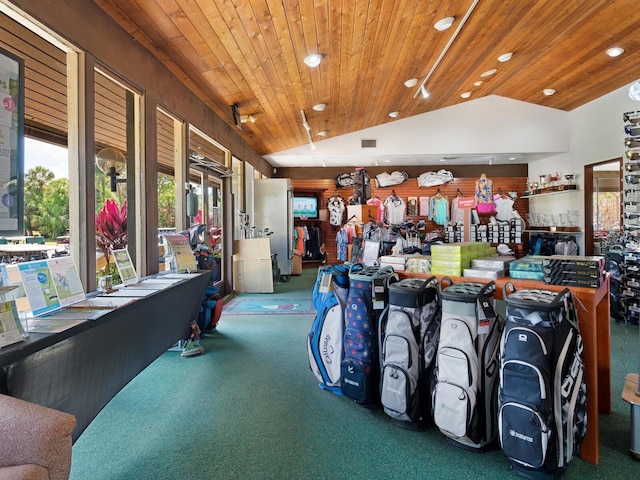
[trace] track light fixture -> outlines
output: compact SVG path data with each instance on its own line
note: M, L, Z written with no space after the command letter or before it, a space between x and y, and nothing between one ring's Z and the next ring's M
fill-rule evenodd
M311 129L311 128L307 120L304 110L301 110L302 124L307 133L311 149L315 149L315 146L312 140Z
M234 104L230 106L232 113L234 123L236 127L240 130L242 130L241 119L238 108L238 104Z

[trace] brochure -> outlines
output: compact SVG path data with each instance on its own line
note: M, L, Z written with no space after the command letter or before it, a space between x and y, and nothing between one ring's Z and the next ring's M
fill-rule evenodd
M29 331L35 333L59 333L81 323L85 322L88 319L77 319L73 320L65 319L52 319L36 317L28 320Z
M160 291L162 289L147 289L127 288L123 288L114 291L108 294L102 295L97 298L122 297L144 297Z
M85 300L69 305L69 308L73 308L82 309L86 308L91 309L101 309L110 310L119 308L132 303L136 301L136 298L101 296L95 296L97 297L86 298Z
M19 263L18 266L23 285L27 295L33 316L36 317L42 314L53 311L61 307L51 271L46 260L39 260L29 262Z
M47 262L51 272L60 305L64 307L78 301L84 300L85 294L77 269L74 262L73 257L69 256L51 258Z
M0 303L0 347L23 341L23 330L15 303L15 301L12 300Z
M195 256L187 239L184 235L174 234L172 235L165 235L164 239L168 248L167 247L165 256L173 257L176 270L179 272L192 272L197 270L197 266Z
M127 249L120 249L118 250L113 250L113 257L123 285L129 285L138 283L138 277L129 253Z

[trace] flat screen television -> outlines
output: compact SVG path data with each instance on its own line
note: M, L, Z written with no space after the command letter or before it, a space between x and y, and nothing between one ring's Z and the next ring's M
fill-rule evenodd
M293 196L293 214L295 218L303 220L312 219L318 219L318 201L317 197L307 196Z

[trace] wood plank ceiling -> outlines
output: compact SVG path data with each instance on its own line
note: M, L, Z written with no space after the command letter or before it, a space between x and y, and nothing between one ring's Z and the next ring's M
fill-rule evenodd
M96 0L93 1L158 58L230 125L234 125L230 105L237 104L240 115L257 115L257 122L243 124L240 133L255 150L264 155L303 145L310 140L302 124L301 109L305 112L314 141L344 134L467 101L459 95L467 91L472 99L492 94L569 111L640 77L640 43L637 0L379 0L349 2L330 0ZM317 52L325 56L319 68L308 68L302 61L307 54ZM437 20L448 16L456 17L452 28L439 32L432 27ZM621 45L626 52L616 59L605 55L605 49ZM425 100L419 94L419 86L429 74L426 87L431 96ZM511 60L502 64L496 59L506 52L514 52ZM420 80L416 86L408 89L402 84L411 77ZM324 112L313 111L313 105L326 103ZM557 93L551 97L543 94L543 89L554 88ZM485 78L482 73L496 68L498 72ZM387 115L392 111L400 112L394 120ZM451 46L441 58L449 41Z

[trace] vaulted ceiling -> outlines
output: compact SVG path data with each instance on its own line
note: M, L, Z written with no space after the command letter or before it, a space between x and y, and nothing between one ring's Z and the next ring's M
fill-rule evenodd
M93 1L151 52L231 126L235 123L230 105L237 105L239 115L254 115L257 121L242 123L239 132L258 153L264 155L402 119L487 96L494 95L568 111L640 78L640 40L636 0L375 0L349 2L333 0L96 0ZM324 55L320 66L311 69L302 62L310 52ZM452 27L441 32L432 27L443 17L455 17ZM624 47L624 54L613 58L604 53L611 47ZM510 61L500 62L498 56L512 52ZM403 83L414 77L418 84L408 88ZM419 90L423 83L430 96L424 99ZM314 111L313 105L326 104L324 111ZM544 89L555 89L554 95L544 95ZM309 127L303 125L302 111ZM394 119L388 113L399 112Z

